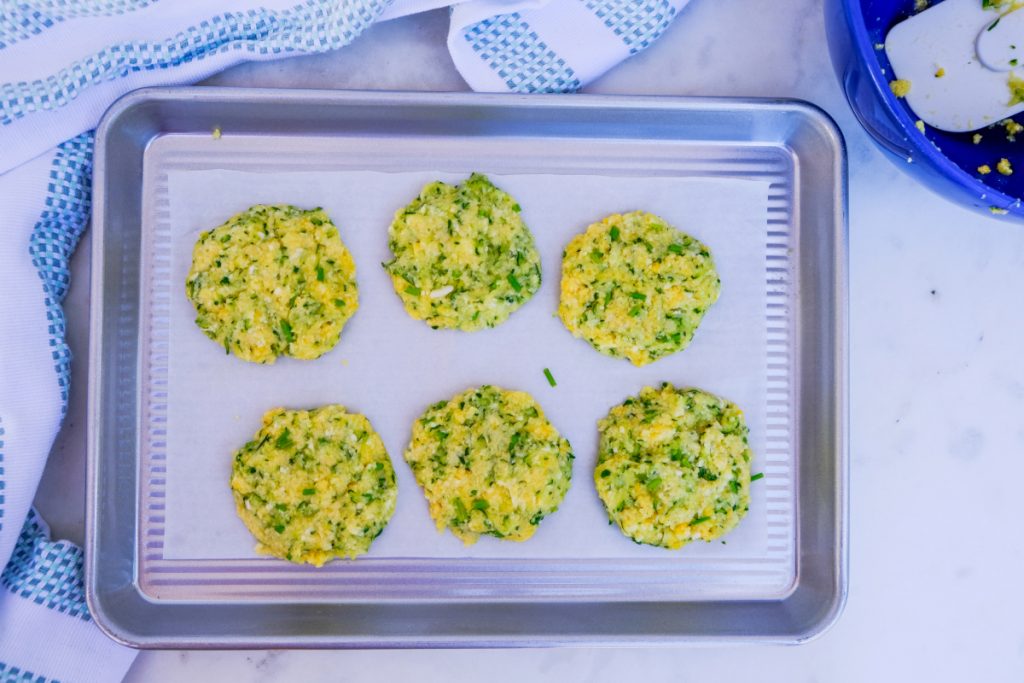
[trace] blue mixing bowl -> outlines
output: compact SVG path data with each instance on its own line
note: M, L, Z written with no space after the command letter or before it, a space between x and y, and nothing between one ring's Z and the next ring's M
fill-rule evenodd
M981 129L982 141L974 145L972 133L947 133L927 127L924 134L915 127L917 117L901 98L894 97L888 83L895 77L884 51L876 48L882 44L890 28L913 13L914 0L825 0L826 26L832 61L847 98L857 118L878 144L902 169L944 197L987 214L1024 220L1020 197L1024 197L1024 156L1014 154L1018 144L1024 152L1024 132L1016 143L1008 141L1004 128ZM1008 177L994 172L996 162L1004 156L1021 169ZM985 163L994 170L984 177L976 169Z

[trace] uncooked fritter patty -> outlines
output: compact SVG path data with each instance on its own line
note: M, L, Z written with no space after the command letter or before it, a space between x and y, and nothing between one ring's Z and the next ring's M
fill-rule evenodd
M642 366L686 347L709 307L719 298L720 282L708 248L698 240L674 228L657 216L641 211L621 215L616 214L590 226L571 240L564 253L559 314L563 322L574 336L583 338L599 351L611 356L628 358L635 365Z
M354 261L339 236L338 231L322 208L307 211L291 206L257 205L230 218L225 224L201 234L193 250L193 263L186 282L186 292L197 312L196 323L209 337L240 358L257 363L273 363L280 354L303 359L315 359L337 345L343 327L359 306Z
M483 385L431 406L414 424L411 441L405 456L426 496L431 514L439 531L448 527L455 536L470 544L483 534L516 541L526 540L533 535L541 519L557 510L570 485L572 454L570 445L555 429L529 394Z
M749 508L750 462L752 454L748 444L748 431L741 410L730 402L698 389L678 389L667 383L658 388L647 387L612 410L599 422L600 442L594 480L610 519L629 537L636 542L676 549L695 539L714 540L736 527Z
M329 405L311 410L272 409L263 416L263 425L254 438L234 454L231 487L240 517L258 541L257 550L287 560L319 566L336 557L353 558L368 551L373 540L383 531L395 509L397 490L394 470L382 441L365 416L347 412L342 405Z
M508 194L497 188L484 175L474 174L458 187L439 182L428 184L411 204L397 212L389 231L389 246L395 258L383 265L391 277L396 291L410 316L426 322L433 328L449 328L469 331L496 326L504 321L539 289L541 281L540 260L532 235L521 218L520 207Z

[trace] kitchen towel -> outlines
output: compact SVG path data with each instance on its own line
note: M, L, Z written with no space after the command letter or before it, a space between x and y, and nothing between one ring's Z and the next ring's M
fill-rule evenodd
M0 336L0 567L0 681L116 681L122 679L135 654L105 637L92 621L84 596L81 549L65 541L51 541L45 524L30 506L69 399L71 354L66 341L62 302L70 283L69 260L90 216L92 130L107 107L121 95L143 86L193 83L237 63L323 52L345 46L373 23L452 4L449 0L71 0L42 2L0 1L0 293L0 316L6 333ZM657 39L689 0L469 0L451 7L448 46L456 67L473 90L495 92L573 92Z

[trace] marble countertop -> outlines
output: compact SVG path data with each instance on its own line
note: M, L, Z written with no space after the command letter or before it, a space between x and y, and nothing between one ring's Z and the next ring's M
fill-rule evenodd
M1020 305L1024 289L1024 228L968 213L917 185L880 154L856 122L841 93L828 60L820 0L788 0L784 2L695 0L658 43L585 89L597 93L796 97L819 104L839 122L848 143L850 176L851 483L850 590L846 612L827 634L800 647L343 652L142 652L126 681L229 680L238 683L276 680L328 681L415 680L421 683L468 681L756 680L760 681L969 680L1024 680L1024 594L1018 581L1024 570L1019 484L1024 480L1024 319ZM333 54L237 67L209 81L218 85L429 90L466 90L446 51L447 13L440 10L375 26L349 47ZM70 414L54 449L36 503L58 536L83 540L85 371L75 364ZM74 278L67 306L71 347L81 359L88 343L88 242L73 259Z

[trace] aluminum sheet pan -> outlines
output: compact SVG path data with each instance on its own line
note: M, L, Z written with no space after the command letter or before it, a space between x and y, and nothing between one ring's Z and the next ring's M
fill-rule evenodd
M799 643L836 619L846 593L845 160L840 132L822 112L800 102L652 98L343 93L192 88L140 90L114 105L97 132L90 412L87 594L98 623L115 638L139 647L375 647L500 646L753 640ZM377 312L344 334L339 348L313 364L286 360L269 369L206 353L178 281L198 229L211 227L221 202L226 216L279 190L271 201L326 205L356 257L362 294ZM726 545L700 545L673 552L632 545L605 524L591 485L596 420L609 406L659 378L744 398L761 482L753 486L751 512ZM255 430L262 410L280 404L299 406L338 401L371 414L399 473L400 510L366 557L317 569L256 556L246 531L233 516L226 484L227 453ZM382 318L404 321L387 279L371 270L381 255L387 216L428 177L455 179L471 171L486 172L518 198L541 246L545 283L531 310L486 334L494 347L523 349L501 370L473 380L490 361L407 320L408 329L389 328ZM707 205L697 225L673 221L710 243L724 276L754 307L720 302L724 320L708 317L688 351L640 370L597 355L546 319L557 302L558 245L609 210L593 200L595 215L581 213L595 193L613 207L630 200L663 214L679 215L703 193ZM573 488L562 507L527 545L485 539L470 550L432 532L421 496L401 459L411 420L430 401L483 381L531 390L577 450ZM564 362L566 381L549 392L539 371L563 344L575 344L593 366ZM742 188L756 214L740 226L729 223L729 189ZM439 372L415 372L414 348L427 348ZM530 217L542 194L565 198ZM753 332L734 350L727 340L740 329ZM581 215L575 225L554 209ZM737 371L728 353L747 359ZM407 342L379 346L381 337Z

